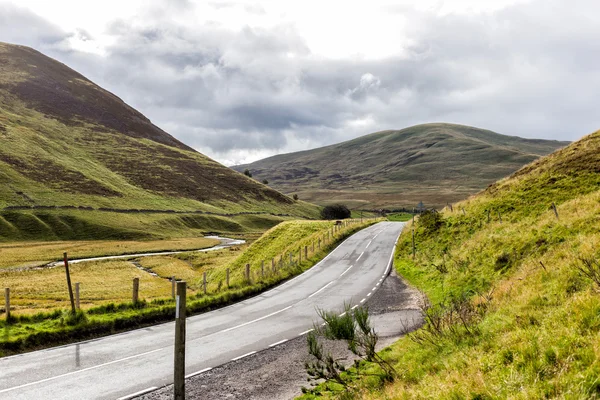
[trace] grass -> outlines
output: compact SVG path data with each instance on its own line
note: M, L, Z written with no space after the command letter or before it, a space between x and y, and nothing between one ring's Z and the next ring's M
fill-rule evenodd
M404 207L411 209L421 201L428 207L439 207L464 199L499 179L512 173L524 165L567 144L563 142L525 139L502 135L486 130L454 124L435 123L414 126L399 130L393 130L374 133L345 142L317 149L275 156L249 164L234 167L239 171L249 169L257 180L267 179L272 187L290 195L296 192L300 199L322 205L341 203L355 209L396 209Z
M149 252L189 250L211 247L218 244L219 240L200 237L198 238L183 238L167 240L137 241L69 241L47 242L26 242L0 243L0 270L10 268L28 267L44 265L53 261L63 260L63 252L67 252L70 259L118 255Z
M387 215L387 219L390 221L405 222L410 220L413 218L413 214L409 213L399 212L401 213L391 213Z
M394 383L385 385L377 381L366 379L362 382L362 391L353 397L365 399L543 399L600 399L600 287L579 271L583 259L600 261L600 183L596 167L600 164L600 132L596 132L567 148L542 159L509 178L499 182L478 195L455 206L453 212L445 208L438 225L421 219L415 223L416 257L412 258L411 225L400 237L395 258L397 272L423 292L435 307L427 312L430 323L383 351L382 355L396 366L401 375ZM460 300L465 298L472 312L465 322L453 323L450 318L457 318ZM558 219L551 206L552 202L557 206ZM436 331L436 320L442 328Z
M92 262L72 265L72 282L81 282L81 300L84 318L78 323L68 324L67 293L63 268L44 269L25 272L0 272L11 287L12 309L11 321L0 320L0 329L3 333L0 343L0 354L8 354L89 337L93 337L171 319L174 311L169 278L173 276L187 281L189 290L188 309L192 313L210 310L258 293L308 269L321 259L343 239L354 232L378 221L370 218L361 224L358 220L338 227L332 237L333 222L321 221L293 221L285 222L270 230L249 245L207 253L184 253L168 257L162 256L142 258L134 261L147 270L139 269L130 261ZM140 304L131 304L132 277L140 277ZM308 257L299 262L297 255L298 246L309 246ZM202 276L206 271L208 279L207 295L203 291ZM273 272L269 261L272 257L282 261ZM251 264L251 278L249 282L245 277L245 264ZM226 269L230 269L230 286L225 283ZM264 277L261 270L262 260L267 261ZM288 261L290 252L294 253L293 262ZM314 253L311 247L316 240ZM317 244L321 238L321 249ZM153 277L149 272L159 275Z

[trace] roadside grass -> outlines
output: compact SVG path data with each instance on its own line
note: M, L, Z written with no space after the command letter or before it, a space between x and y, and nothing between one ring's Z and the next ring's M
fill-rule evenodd
M389 221L404 222L411 220L413 218L413 214L409 213L399 212L401 213L391 213L386 216Z
M415 222L416 256L412 258L412 227L409 223L399 240L395 257L396 271L426 295L432 307L424 307L426 324L380 353L398 369L399 376L391 385L369 378L361 380L362 389L351 397L365 399L540 399L544 398L581 399L600 399L600 285L578 271L584 259L600 265L600 179L595 169L599 163L600 133L595 133L572 145L527 167L476 196L456 205L453 213L446 209L440 214L439 224L420 219ZM551 204L556 204L558 219ZM314 393L303 398L317 398Z
M121 255L146 252L190 250L207 248L219 244L218 240L200 237L196 238L183 238L167 240L137 241L69 241L47 242L24 242L0 243L0 270L12 267L28 267L45 265L50 262L62 260L62 252L67 252L70 259L104 256Z
M171 297L171 284L167 278L174 276L186 278L190 289L188 307L189 313L197 313L220 307L259 293L310 268L332 250L342 240L357 231L380 220L371 219L360 223L356 221L345 226L339 226L330 240L324 239L334 226L333 222L321 221L290 221L268 231L251 245L204 253L185 253L168 257L163 256L143 258L136 261L160 276L156 277L126 261L96 262L73 264L72 282L81 281L81 295L84 316L81 321L69 325L68 298L63 269L59 267L45 270L36 270L33 278L27 278L30 284L20 283L28 291L22 300L17 290L11 290L15 307L29 307L39 300L46 311L34 314L21 312L19 308L12 310L11 321L0 320L0 356L135 328L172 319L174 314L174 303ZM140 302L136 304L131 303L132 277L140 276ZM274 272L269 264L265 264L265 276L261 274L261 262L268 257L283 259ZM298 263L297 250L301 245L310 245L308 258L302 257L302 262ZM202 285L202 274L205 270L208 277L208 293L204 295ZM245 280L245 264L251 264L251 280ZM226 268L230 268L230 287L225 286ZM320 251L316 243L312 253L312 241L322 238ZM35 284L44 285L50 289L46 293ZM294 252L294 261L289 263L289 252ZM110 290L102 293L102 288L111 285Z

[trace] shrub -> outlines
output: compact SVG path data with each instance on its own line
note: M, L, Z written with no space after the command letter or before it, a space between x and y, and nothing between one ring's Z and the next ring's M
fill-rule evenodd
M434 233L438 231L442 226L444 221L440 213L434 210L427 210L420 214L418 221L418 225L424 228L427 233Z
M350 210L345 205L339 204L331 205L324 207L321 211L321 218L326 220L341 219L350 218L351 214Z

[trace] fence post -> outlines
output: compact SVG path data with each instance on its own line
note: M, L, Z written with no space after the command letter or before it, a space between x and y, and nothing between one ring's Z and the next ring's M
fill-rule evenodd
M67 252L63 252L64 259L64 263L69 294L72 312L74 315L76 311L73 293L70 276L69 268L68 263Z
M487 213L487 218L489 224L491 221L490 211L488 208Z
M133 278L133 283L132 300L133 304L137 304L139 299L139 278L137 277L135 278Z
M79 310L80 308L80 284L81 283L77 282L75 284L75 301L76 309Z
M264 260L262 260L261 263L261 276L263 279L265 274L264 271Z
M559 217L559 216L557 208L554 202L552 202L552 208L554 212L557 219L558 221Z
M176 283L175 276L173 276L172 275L171 280L172 285L171 283L172 298L175 299L176 297Z
M502 218L500 212L501 211L498 211L498 215L500 223L502 223Z
M10 288L5 288L5 302L6 320L8 321L10 318Z
M305 246L305 260L307 260L308 256L308 246Z
M177 400L185 400L185 351L186 329L186 281L177 282L176 309L174 359L174 398Z
M207 283L206 272L203 272L203 290L205 296L207 293Z
M415 235L414 226L413 224L412 231L412 250L413 260L415 257L416 250L415 241Z
M245 270L246 279L249 283L250 281L250 265L248 262L246 265L246 272Z
M226 270L226 282L228 289L230 286L230 270L228 267Z
M320 251L321 247L321 240L319 237L318 242L318 248Z

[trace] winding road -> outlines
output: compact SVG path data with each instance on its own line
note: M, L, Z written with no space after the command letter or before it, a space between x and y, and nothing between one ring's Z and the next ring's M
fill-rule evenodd
M305 273L279 286L260 295L218 310L188 318L186 342L186 371L189 376L197 375L233 360L237 360L269 347L276 346L308 332L317 318L316 308L342 310L345 303L356 307L366 301L379 287L389 272L395 243L404 223L381 222L357 233L347 239L323 260ZM172 382L174 323L172 322L79 343L0 359L0 399L35 399L44 398L77 399L126 399Z

